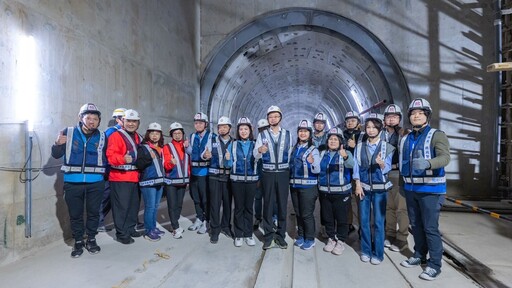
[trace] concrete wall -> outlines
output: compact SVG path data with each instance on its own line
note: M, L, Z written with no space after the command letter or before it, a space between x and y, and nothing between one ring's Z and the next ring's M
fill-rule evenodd
M24 127L18 122L24 120L23 111L28 111L35 123L35 134L32 158L34 167L46 167L33 182L33 209L32 238L25 239L23 219L24 211L24 186L19 181L17 172L0 171L0 265L15 260L52 241L70 238L70 232L67 208L63 199L62 178L58 168L61 162L51 158L50 149L59 129L76 124L78 109L83 103L90 102L96 103L103 113L102 129L106 128L113 109L117 107L133 108L139 111L142 117L140 133L144 133L148 123L158 121L166 130L173 121L181 121L190 132L192 116L196 112L199 86L198 78L196 28L196 7L194 1L143 1L131 0L93 1L77 0L67 1L53 0L33 1L29 0L11 1L0 0L0 87L2 102L0 106L0 147L0 167L21 168L25 160ZM18 216L21 221L16 223Z
M496 160L495 143L495 134L496 96L494 90L494 75L485 72L486 65L494 62L495 53L494 42L494 22L493 1L469 1L417 0L356 0L278 1L236 0L228 1L202 0L201 5L201 57L203 70L219 42L228 37L231 32L270 11L294 7L309 7L333 12L353 20L364 26L381 40L395 57L405 76L412 98L425 97L431 102L434 110L432 122L433 126L444 130L450 137L452 160L447 168L449 183L449 191L451 195L474 198L484 198L496 196L496 182L492 180Z

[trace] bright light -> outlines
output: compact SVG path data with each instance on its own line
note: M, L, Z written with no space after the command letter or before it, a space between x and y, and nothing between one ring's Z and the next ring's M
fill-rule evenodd
M362 111L363 110L362 108L362 104L359 98L357 91L353 88L350 90L354 100L357 106L358 111L357 111L358 113Z
M36 118L36 111L38 95L38 78L39 72L37 54L37 49L35 39L31 36L26 36L24 35L19 37L19 44L17 54L17 62L15 90L16 96L16 119L23 121L28 121L27 129L33 132L34 125L34 121Z

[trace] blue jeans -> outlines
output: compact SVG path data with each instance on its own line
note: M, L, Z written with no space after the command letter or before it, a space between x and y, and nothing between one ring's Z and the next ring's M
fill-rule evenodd
M414 257L418 258L425 259L428 253L430 257L427 262L428 266L441 272L441 265L443 250L441 235L438 228L440 211L445 198L445 194L420 193L409 191L405 191L409 219L415 244L414 249Z
M384 256L385 219L387 196L387 192L382 191L376 192L364 190L365 196L359 203L360 224L361 242L361 252L362 254L383 262ZM371 229L371 212L373 208L373 213L374 223L373 236ZM371 248L373 243L373 249Z
M163 191L163 186L158 186L156 187L140 187L141 192L143 196L144 204L145 207L144 212L144 226L147 233L156 228L156 216Z

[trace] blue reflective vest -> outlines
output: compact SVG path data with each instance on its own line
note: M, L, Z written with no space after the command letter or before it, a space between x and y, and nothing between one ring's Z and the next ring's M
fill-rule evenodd
M103 131L95 130L89 138L86 137L79 126L74 127L68 127L65 134L68 139L66 143L66 151L64 157L64 164L60 169L65 173L94 174L104 174L107 163L105 152L106 147L105 142L106 137Z
M367 147L367 142L363 141L356 146L356 158L358 162L361 186L364 190L377 192L390 190L393 184L388 179L387 175L382 174L382 170L376 160L378 154L381 153L381 158L384 159L389 155L394 152L395 148L387 142L380 140L379 144L372 155L369 155L369 151Z
M190 142L192 146L191 158L192 170L192 174L196 176L206 176L208 173L208 167L211 161L207 160L203 160L200 155L204 152L206 147L211 140L213 135L210 131L206 131L201 140L200 133L195 133L191 134L191 140Z
M312 172L311 165L312 164L307 161L307 157L317 148L313 145L307 147L301 147L295 146L292 152L291 158L289 163L290 167L290 183L292 187L301 188L308 188L312 186L316 186L318 182L317 178L318 174Z
M212 148L211 152L212 156L210 160L209 170L208 168L209 175L228 175L230 170L229 168L224 168L224 158L227 148L232 141L231 136L226 143L218 136L214 134L211 141Z
M250 183L257 182L259 178L257 161L256 161L252 152L256 142L247 140L246 141L240 140L236 140L231 143L231 149L232 165L230 179L235 182L243 182ZM244 154L244 145L247 149L247 155Z
M164 182L164 178L165 172L163 163L163 159L162 155L152 148L147 144L143 144L142 147L151 156L152 160L152 164L147 167L143 170L141 172L139 180L139 184L141 187L156 186L162 185Z
M188 154L184 152L183 155L184 155L183 159L180 159L177 149L172 142L167 144L169 147L173 157L179 161L176 164L170 172L166 173L165 181L166 185L178 186L182 186L188 184L190 180L189 171L189 163L190 159Z
M318 177L319 185L319 190L321 193L342 194L349 194L352 192L351 179L351 169L345 169L344 164L345 163L343 158L337 151L333 152L335 153L332 157L330 151L323 151L321 154L321 159L320 166L321 170Z
M291 146L290 139L290 132L285 129L281 129L278 139L276 143L273 138L269 129L268 129L261 133L261 139L263 144L268 144L268 151L262 155L262 171L281 171L289 169L289 154L289 150Z

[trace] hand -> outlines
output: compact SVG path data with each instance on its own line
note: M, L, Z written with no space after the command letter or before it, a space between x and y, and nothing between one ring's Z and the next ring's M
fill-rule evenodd
M429 161L424 158L416 158L412 160L412 168L415 170L425 170L430 169L431 166Z
M211 150L210 152L207 146L206 149L204 153L203 154L203 158L207 160L211 158L212 157Z
M378 156L377 154L376 161L378 165L379 163L380 168L383 169L384 169L385 165L385 163L381 157L381 152L379 152Z
M268 143L266 143L264 144L258 148L258 152L262 154L266 153L268 150Z
M355 194L361 201L365 196L364 191L359 183L359 185L356 184L355 193Z
M347 142L347 143L350 148L354 148L356 146L356 142L352 139L349 139Z
M189 140L187 139L186 138L183 142L183 144L184 148L188 148L189 144Z
M307 162L310 162L308 163L313 164L314 160L312 153L310 153L307 158Z
M231 157L230 153L231 152L227 151L225 153L224 159L229 161Z
M130 155L128 151L124 157L125 163L128 164L132 163L133 159L131 155Z
M343 145L340 145L340 148L338 152L340 156L344 158L348 157L348 154L346 152L346 150L345 150Z
M171 158L170 162L175 165L179 162L177 160L174 156L173 158Z
M67 141L67 135L66 137L63 133L63 131L60 131L58 136L55 142L56 145L61 145L66 143Z

